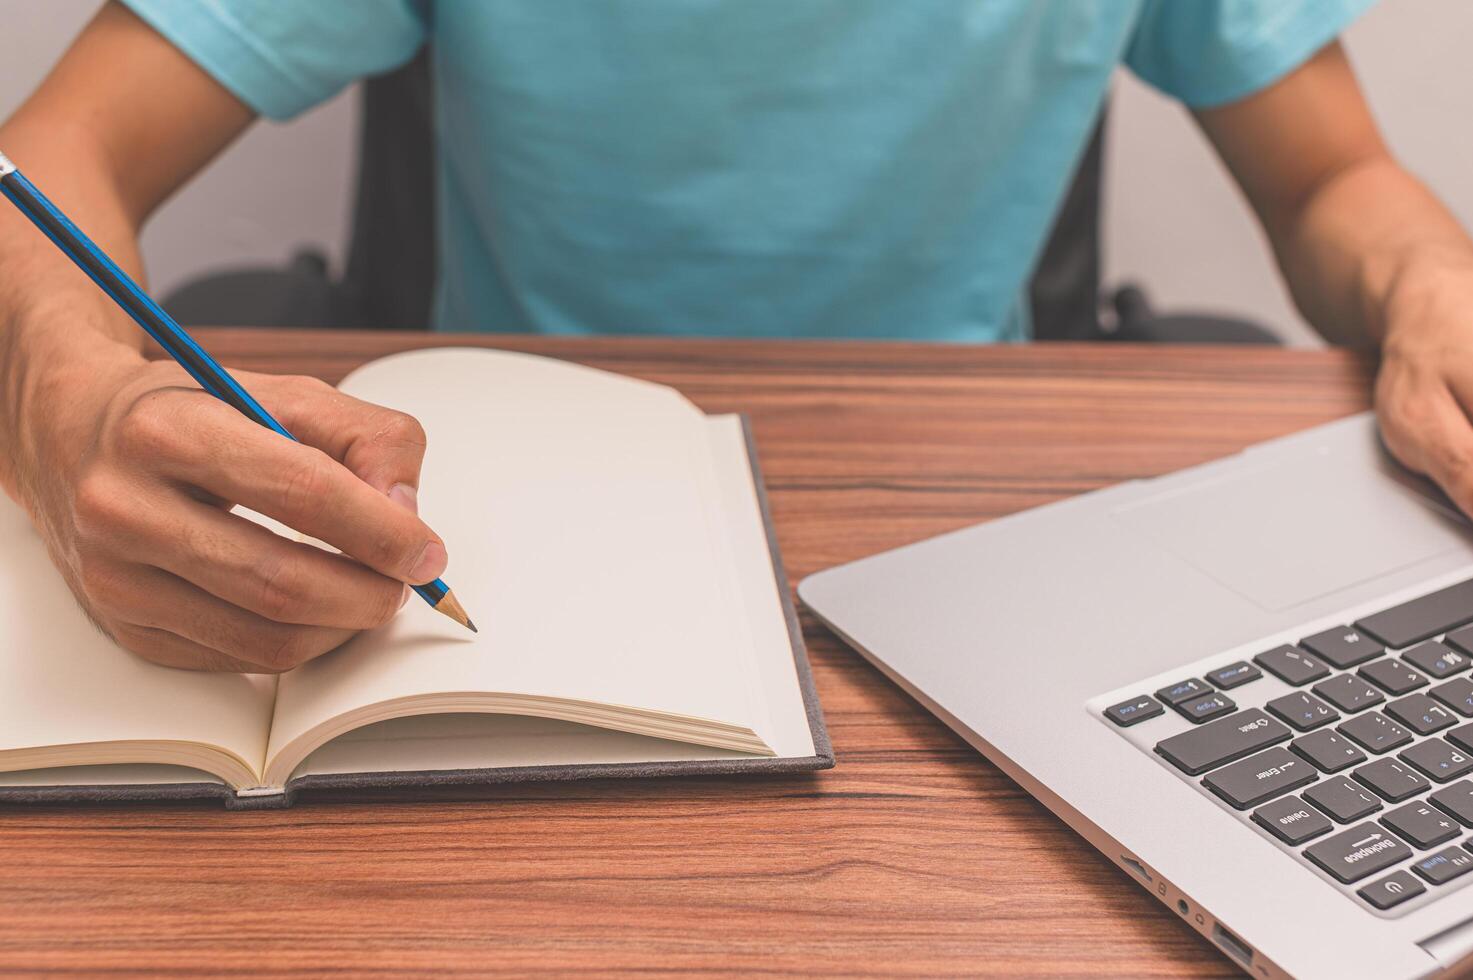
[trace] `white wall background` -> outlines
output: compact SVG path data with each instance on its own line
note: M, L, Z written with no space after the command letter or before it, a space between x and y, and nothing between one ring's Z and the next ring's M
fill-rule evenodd
M349 92L286 125L258 124L158 212L145 231L143 245L152 289L161 294L207 269L254 263L282 265L299 243L318 243L340 262L344 247L351 202L355 129L355 93ZM0 0L0 117L8 116L30 93L100 5L102 0Z
M1160 308L1228 311L1276 326L1304 343L1313 337L1293 310L1250 214L1184 111L1124 74L1118 82L1106 163L1106 280L1144 283ZM318 242L340 261L348 216L354 136L353 95L349 93L288 125L257 125L203 175L168 204L146 230L144 245L152 282L160 293L209 268L252 262L279 264L299 243ZM1347 45L1387 137L1403 161L1437 190L1466 224L1473 228L1473 72L1466 49L1473 36L1473 4L1465 0L1384 0L1348 32ZM7 115L26 96L98 5L98 0L0 0L6 28L0 36L0 116Z

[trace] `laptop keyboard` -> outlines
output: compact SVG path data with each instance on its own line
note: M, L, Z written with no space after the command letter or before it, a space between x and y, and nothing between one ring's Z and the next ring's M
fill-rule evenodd
M1372 910L1403 913L1473 881L1473 664L1473 584L1472 579L1234 662L1201 665L1201 672L1113 703L1099 712L1133 742L1154 754L1290 853Z

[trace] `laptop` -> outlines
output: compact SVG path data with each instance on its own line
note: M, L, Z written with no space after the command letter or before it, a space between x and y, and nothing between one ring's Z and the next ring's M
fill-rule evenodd
M1122 887L1143 887L1253 977L1414 978L1473 964L1473 534L1464 518L1427 483L1399 469L1383 451L1372 416L1361 415L1256 446L1230 458L1151 480L1132 482L1000 519L815 574L800 583L800 599L828 626L1119 866Z

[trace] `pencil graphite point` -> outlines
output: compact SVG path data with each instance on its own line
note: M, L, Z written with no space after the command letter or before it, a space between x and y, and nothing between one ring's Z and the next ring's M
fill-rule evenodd
M13 163L2 153L0 153L0 178L15 171L17 169Z
M446 592L435 608L444 615L474 632L478 632L478 630L470 619L464 608L459 602L453 592Z

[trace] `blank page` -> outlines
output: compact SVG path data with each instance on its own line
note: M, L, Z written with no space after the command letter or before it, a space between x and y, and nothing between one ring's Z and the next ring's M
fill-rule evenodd
M195 672L155 666L115 645L86 619L22 509L0 494L0 642L0 751L72 744L119 741L191 742L216 746L239 756L252 769L262 768L276 680L267 676Z
M564 698L709 719L750 728L764 727L742 604L720 522L705 415L669 388L532 356L470 349L443 349L396 355L355 372L342 386L347 393L418 416L431 436L420 492L422 515L446 540L452 563L445 577L482 631L474 636L413 598L394 622L282 677L269 756L318 725L363 706L415 695L485 692Z

